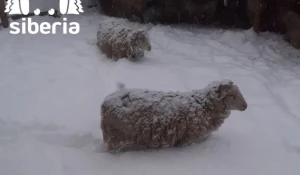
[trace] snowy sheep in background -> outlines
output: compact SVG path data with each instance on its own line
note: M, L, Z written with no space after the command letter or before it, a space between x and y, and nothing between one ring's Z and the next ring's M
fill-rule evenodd
M135 61L139 59L144 56L144 50L151 51L151 45L149 39L148 33L142 29L134 29L121 24L112 19L107 19L100 23L99 28L97 34L97 44L100 49L107 57L116 60L127 57L131 61Z
M150 148L173 147L188 145L195 141L201 140L207 138L212 132L217 130L222 125L224 121L230 114L231 110L236 110L243 111L247 109L247 104L238 87L230 80L214 81L202 90L195 90L188 92L166 92L137 89L127 89L123 87L119 90L109 95L105 98L101 108L101 125L104 141L107 145L107 152L117 152L127 146L141 146L145 148Z

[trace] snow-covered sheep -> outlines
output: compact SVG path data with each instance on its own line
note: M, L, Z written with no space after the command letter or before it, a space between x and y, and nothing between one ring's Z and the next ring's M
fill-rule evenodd
M97 45L100 49L107 57L112 59L117 60L121 58L127 58L132 61L135 61L139 59L144 56L144 50L151 51L151 46L148 33L145 30L132 28L122 24L113 19L106 19L99 24L97 35Z
M123 148L129 146L140 146L148 148L174 147L188 145L195 141L201 140L207 138L212 132L217 130L222 125L224 121L230 114L231 110L236 110L243 111L247 109L247 104L238 87L230 80L214 81L202 90L195 90L188 92L166 92L137 89L129 89L123 88L107 96L101 106L101 125L104 141L107 145L107 152L118 152Z

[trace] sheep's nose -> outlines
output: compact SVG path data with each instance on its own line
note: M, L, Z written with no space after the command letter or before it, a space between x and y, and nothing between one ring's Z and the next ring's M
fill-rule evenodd
M245 111L247 108L247 104L244 104L242 107L241 111Z
M147 49L147 51L151 51L151 47L150 45Z

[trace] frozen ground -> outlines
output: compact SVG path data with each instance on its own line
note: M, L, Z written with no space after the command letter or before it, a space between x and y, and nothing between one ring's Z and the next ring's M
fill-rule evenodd
M218 175L300 175L300 52L289 46L280 35L265 33L258 37L250 31L212 29L178 25L173 27L147 25L151 39L153 51L146 53L144 60L134 63L124 60L114 62L107 60L95 46L96 33L98 24L105 17L87 12L80 16L69 16L68 21L77 19L81 25L80 35L10 35L8 29L1 29L0 35L0 175L100 175L153 175L157 174L172 175L193 174ZM115 90L117 81L123 82L129 87L169 91L186 91L204 87L211 81L225 78L233 80L240 88L250 107L244 112L234 112L219 130L205 142L181 148L125 152L114 155L103 152L101 147L100 114L100 105L104 97ZM48 17L35 17L36 22L62 20Z

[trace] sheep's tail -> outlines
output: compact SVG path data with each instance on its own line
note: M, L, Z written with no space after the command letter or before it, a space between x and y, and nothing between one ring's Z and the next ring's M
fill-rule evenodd
M117 82L117 86L118 90L124 90L125 88L125 84L120 82Z

